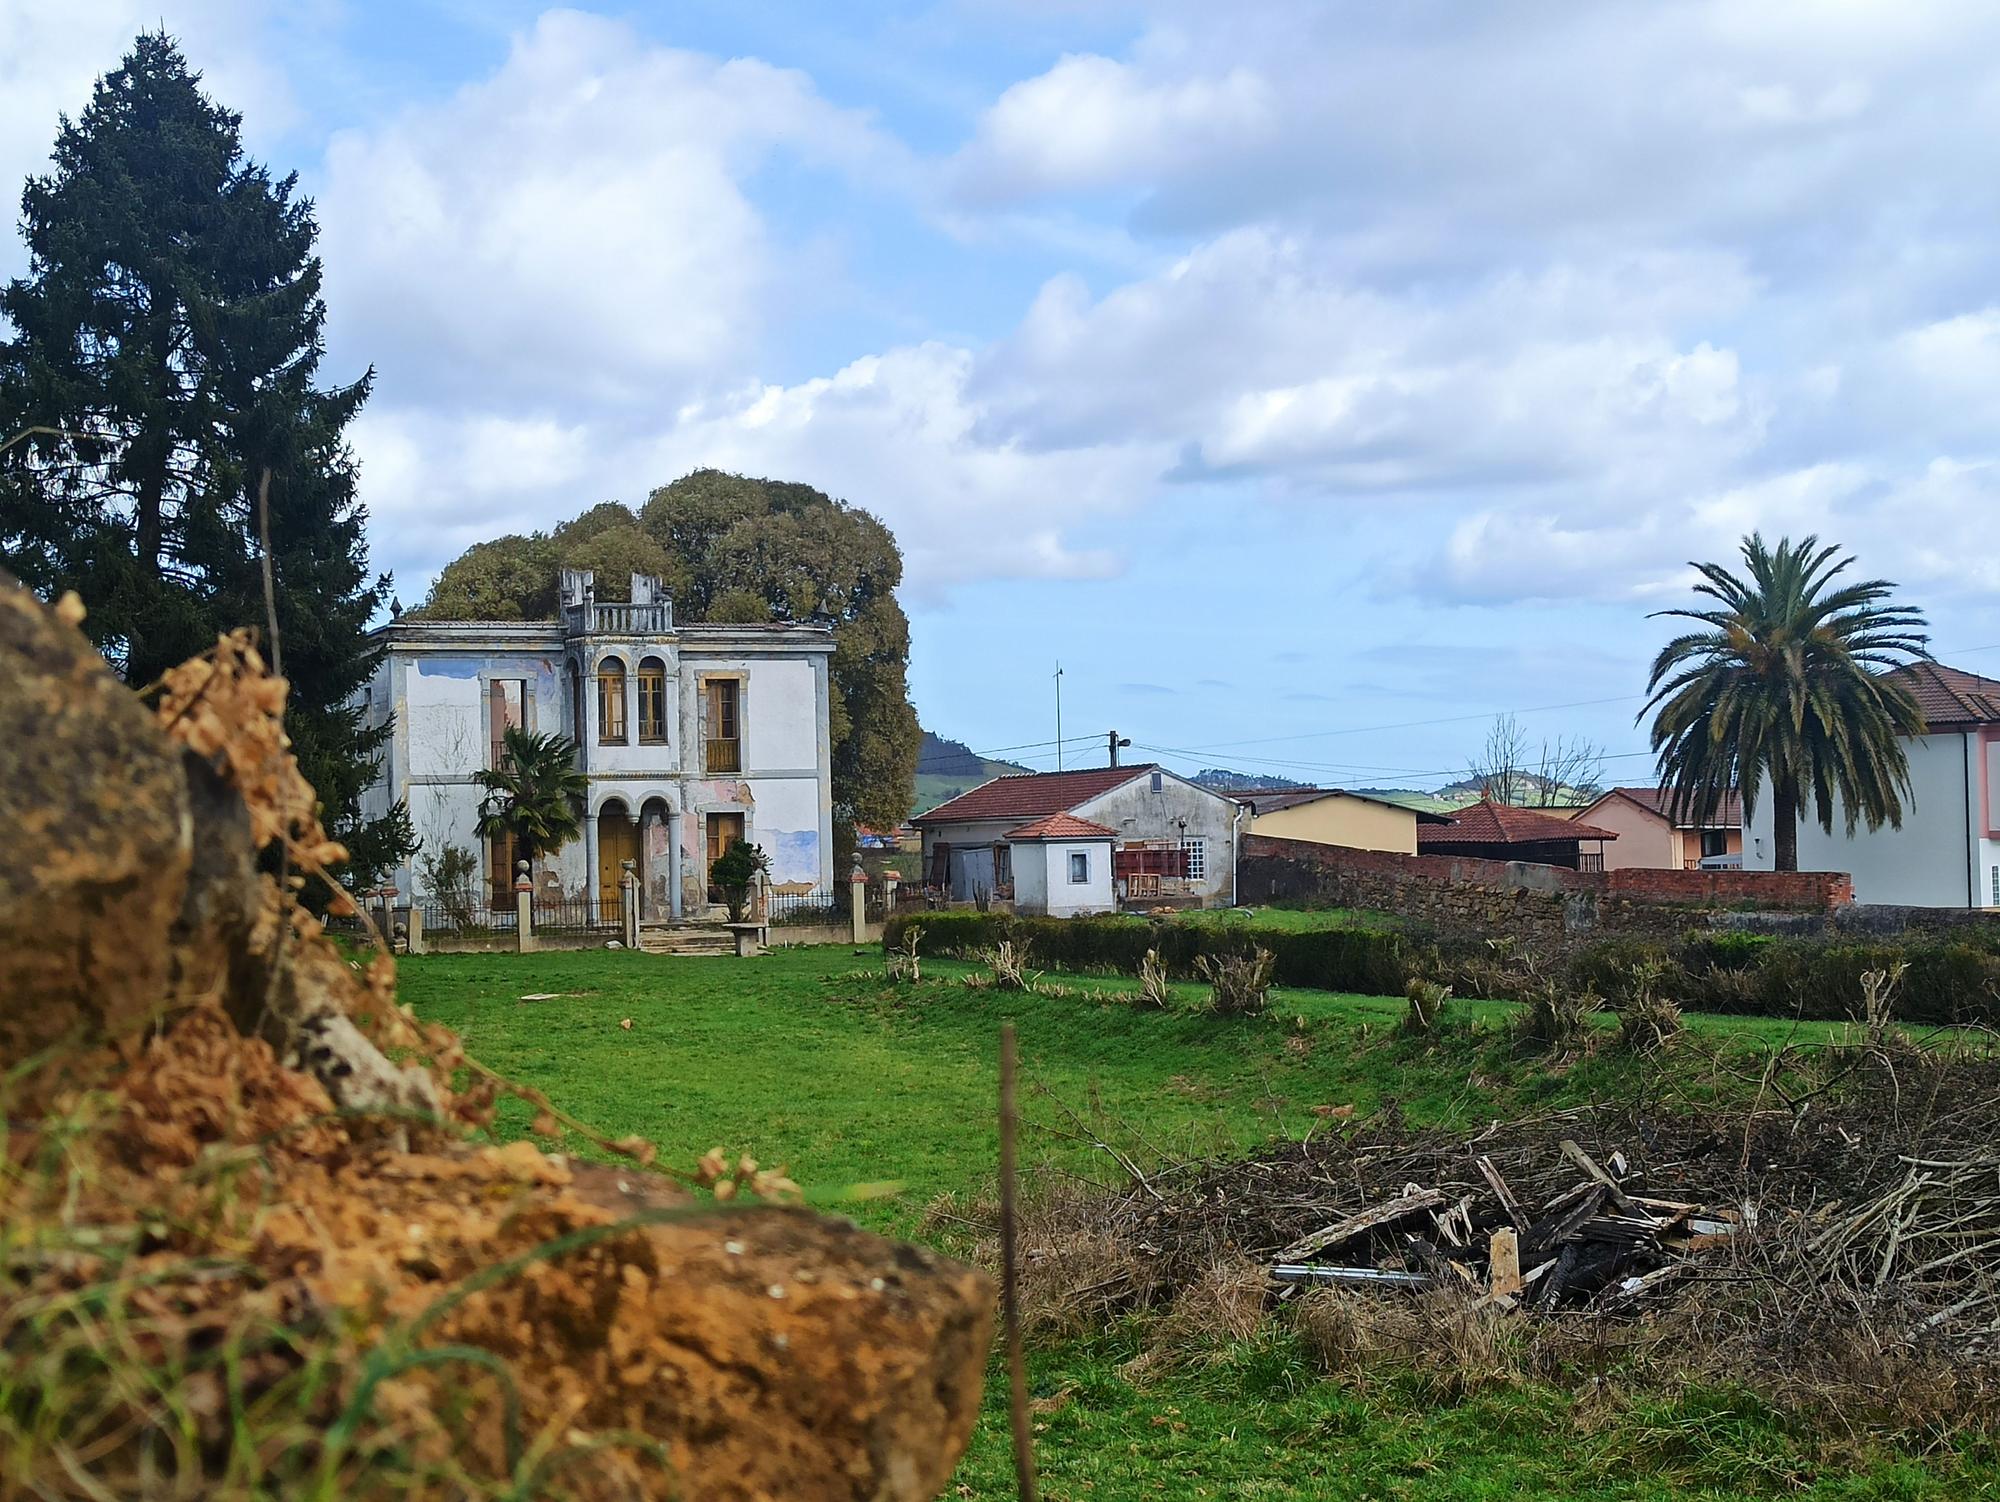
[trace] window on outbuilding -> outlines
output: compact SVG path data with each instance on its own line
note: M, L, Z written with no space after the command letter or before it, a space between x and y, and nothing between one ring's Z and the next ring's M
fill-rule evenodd
M1090 859L1088 851L1071 851L1068 858L1070 884L1087 884L1090 880Z
M626 700L626 672L623 662L616 658L606 658L600 664L596 675L599 739L600 744L621 745L627 743Z
M1183 857L1183 877L1192 880L1205 880L1206 837L1185 837L1180 840L1179 847Z

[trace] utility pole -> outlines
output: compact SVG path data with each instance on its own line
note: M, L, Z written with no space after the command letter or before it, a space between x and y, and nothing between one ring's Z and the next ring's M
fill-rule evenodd
M1063 671L1058 660L1054 676L1055 688L1056 741L1057 771L1064 770L1063 751L1061 691Z
M1119 752L1121 748L1129 748L1133 742L1128 738L1121 738L1117 730L1110 730L1107 734L1109 760L1108 766L1115 769L1120 765L1119 758Z

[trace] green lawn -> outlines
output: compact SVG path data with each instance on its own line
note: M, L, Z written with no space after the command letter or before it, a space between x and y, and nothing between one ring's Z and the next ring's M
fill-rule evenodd
M1028 1162L1103 1174L1108 1162L1078 1137L1077 1119L1139 1151L1235 1152L1314 1127L1313 1105L1353 1103L1363 1117L1393 1100L1411 1120L1475 1124L1512 1109L1576 1104L1629 1086L1632 1063L1611 1050L1559 1074L1513 1056L1500 1036L1505 1004L1456 1003L1482 1029L1433 1054L1393 1037L1401 1000L1279 990L1269 1018L1235 1022L1137 1011L1108 999L1129 980L1061 976L1067 996L1005 995L958 984L978 966L928 961L922 987L885 985L879 955L841 947L781 952L755 961L653 958L620 953L421 957L402 963L400 991L421 1016L457 1027L473 1054L613 1136L640 1132L683 1165L714 1144L788 1165L819 1199L857 1182L900 1180L900 1195L841 1206L882 1231L912 1235L937 1196L983 1197L994 1179L997 1022L1016 1019L1027 1080ZM1565 1394L1539 1389L1451 1404L1389 1383L1360 1387L1323 1378L1286 1337L1272 1334L1204 1367L1138 1384L1120 1373L1138 1334L1116 1329L1098 1339L1040 1348L1031 1357L1048 1498L1404 1498L1459 1502L1502 1497L1915 1499L2000 1496L1991 1457L1866 1458L1819 1476L1780 1418L1741 1398L1696 1394L1661 1412L1580 1425ZM1012 1497L1000 1385L990 1383L987 1413L959 1477L963 1497ZM1838 1025L1696 1018L1715 1038L1825 1040ZM523 1108L502 1115L502 1131L526 1130Z

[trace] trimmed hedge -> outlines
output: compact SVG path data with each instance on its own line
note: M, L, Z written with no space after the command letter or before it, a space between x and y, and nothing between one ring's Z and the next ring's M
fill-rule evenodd
M1673 945L1611 939L1575 950L1566 968L1572 985L1590 985L1615 1005L1631 996L1635 966L1648 962L1661 967L1656 989L1691 1011L1821 1019L1856 1018L1862 1009L1862 974L1907 965L1894 999L1895 1016L1920 1025L2000 1023L2000 947L1992 936L1960 933L1949 937L1907 936L1892 940L1858 941L1789 938L1729 933L1699 933Z
M1357 928L1298 931L1249 925L1225 929L1175 921L1140 922L1118 918L1049 918L950 910L897 915L885 928L884 949L899 949L909 926L921 928L920 954L972 958L1006 940L1027 948L1033 966L1073 972L1135 975L1147 950L1156 950L1169 974L1189 979L1199 958L1247 954L1260 947L1273 955L1275 979L1279 985L1374 995L1399 995L1422 958L1406 934Z
M1790 938L1730 932L1692 932L1672 944L1618 937L1579 946L1555 973L1578 991L1589 986L1615 1007L1632 996L1636 967L1649 963L1659 968L1654 990L1693 1012L1832 1019L1860 1016L1863 972L1908 964L1894 1001L1897 1017L1918 1025L2000 1023L2000 931L1962 930L1944 935L1865 941ZM910 925L922 927L921 953L973 958L1005 939L1026 947L1035 968L1135 975L1146 951L1156 949L1171 976L1193 978L1197 958L1266 950L1273 954L1277 984L1372 995L1399 996L1413 976L1453 984L1461 995L1507 998L1520 992L1520 973L1475 945L1446 945L1415 931L1352 929L1298 931L1250 925L1222 928L1168 920L1141 922L1126 918L1042 918L955 910L898 915L886 926L885 948L897 948Z

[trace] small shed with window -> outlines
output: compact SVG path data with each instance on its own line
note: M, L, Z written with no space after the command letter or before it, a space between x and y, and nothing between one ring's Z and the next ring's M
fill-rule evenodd
M1063 812L1042 818L1007 832L1006 844L1011 860L1015 911L1022 913L1061 916L1110 911L1116 906L1112 879L1115 830Z
M1231 798L1153 764L1002 776L956 797L913 820L922 837L926 894L941 901L1012 900L1019 910L1084 910L1083 902L1066 903L1060 891L1043 892L1023 869L1023 857L1032 843L1039 861L1043 845L1017 833L1059 815L1094 831L1091 842L1111 838L1106 860L1074 865L1065 861L1055 887L1108 885L1106 898L1092 892L1086 900L1099 906L1226 906L1233 902L1238 833L1250 812Z

